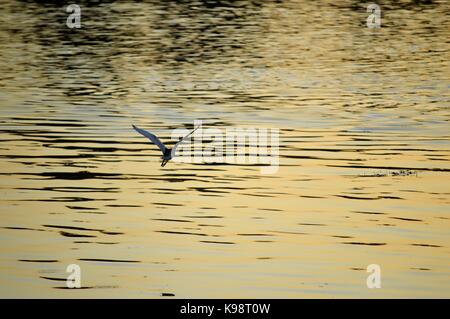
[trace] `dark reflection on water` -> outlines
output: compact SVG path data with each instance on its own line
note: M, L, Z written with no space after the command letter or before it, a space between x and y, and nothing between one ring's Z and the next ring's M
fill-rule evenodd
M147 1L77 1L82 8L81 29L67 29L65 5L57 1L3 1L0 16L0 168L2 197L0 235L6 246L0 257L0 296L11 297L13 285L20 296L54 296L51 288L64 289L66 265L78 262L86 275L81 296L180 297L372 297L354 272L374 262L390 269L392 290L384 288L384 297L448 297L448 257L439 253L447 248L449 192L446 187L450 168L448 96L448 37L450 4L446 1L380 1L383 25L378 31L366 28L366 4L356 1L202 1ZM191 129L198 118L208 128L249 127L280 128L280 167L275 175L261 175L259 163L173 163L161 169L158 150L130 129L132 122L153 131L171 146L171 131L180 128ZM76 292L68 289L56 296L75 296ZM419 269L422 276L428 280L415 280Z

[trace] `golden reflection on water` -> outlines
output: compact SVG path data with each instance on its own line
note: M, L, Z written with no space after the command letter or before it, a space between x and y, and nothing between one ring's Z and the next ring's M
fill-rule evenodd
M378 31L366 28L367 9L356 1L213 2L135 2L88 5L82 2L82 29L67 30L65 9L47 2L9 1L0 15L0 85L1 147L0 297L159 297L165 292L180 297L292 298L307 297L449 297L449 123L448 2L442 1L383 2L383 25ZM213 165L170 162L164 169L159 166L157 149L131 129L131 122L153 131L168 141L172 129L188 126L200 118L206 127L280 128L280 168L275 175L262 175L257 165ZM73 263L81 265L83 289L65 289L66 266ZM380 264L382 272L382 289L366 288L367 265Z

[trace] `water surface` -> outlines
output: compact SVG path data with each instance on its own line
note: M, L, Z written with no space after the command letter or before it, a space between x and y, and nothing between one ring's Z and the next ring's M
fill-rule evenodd
M114 1L97 4L78 1L82 9L82 29L67 29L65 8L50 1L0 1L0 172L1 176L0 237L0 297L118 297L156 298L164 296L210 298L450 297L449 234L450 219L449 44L449 4L445 1L382 1L382 28L368 30L366 6L358 1L291 1ZM280 128L280 168L275 175L261 175L259 166L171 162L161 169L157 149L131 129L131 123L153 131L169 142L173 128L191 127L197 118L207 127L222 129L229 127ZM66 266L73 263L81 265L83 289L66 289ZM382 289L366 288L367 265L379 264L382 271Z

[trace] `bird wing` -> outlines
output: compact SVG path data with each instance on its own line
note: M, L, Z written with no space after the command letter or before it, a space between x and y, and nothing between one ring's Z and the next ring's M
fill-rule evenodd
M134 125L132 125L135 130L142 135L146 137L153 143L158 146L158 147L161 151L164 155L164 153L166 150L166 146L153 134L145 130L141 129Z
M185 136L178 142L173 146L172 151L172 158L175 154L176 149L178 146L178 145L182 143L185 139L195 132L200 126L198 126L188 134Z

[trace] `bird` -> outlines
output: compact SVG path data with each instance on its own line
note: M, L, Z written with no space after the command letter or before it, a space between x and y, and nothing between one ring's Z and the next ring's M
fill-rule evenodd
M162 162L161 163L161 167L164 167L168 162L170 160L175 156L176 148L188 137L196 131L199 127L200 126L198 126L188 134L182 138L180 138L178 142L172 147L174 148L167 148L158 138L158 137L151 133L145 130L139 128L133 124L132 125L132 126L137 132L146 137L153 143L158 146L158 147L163 154L161 157Z

